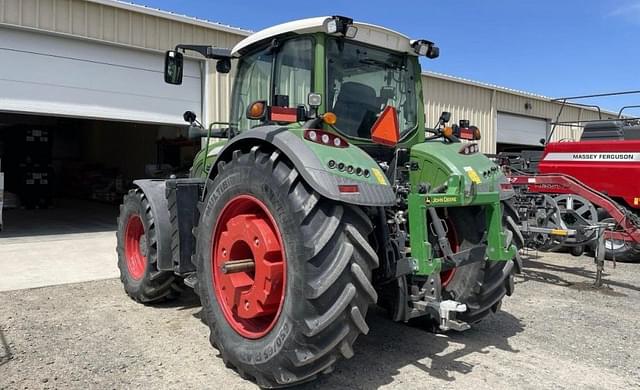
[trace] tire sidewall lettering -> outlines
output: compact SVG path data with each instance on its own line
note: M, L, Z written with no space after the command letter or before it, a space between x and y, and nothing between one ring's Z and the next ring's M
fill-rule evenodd
M212 239L211 235L203 236L199 230L199 261L204 271L200 281L204 290L205 297L201 297L203 303L207 302L209 307L207 316L215 318L216 325L215 329L216 339L223 344L241 344L242 348L224 348L229 351L236 349L244 351L231 358L247 364L265 364L285 347L288 339L292 333L293 326L291 319L294 309L289 296L295 285L302 282L299 277L292 276L304 269L302 264L298 270L297 264L291 264L289 259L298 257L289 254L297 250L290 244L298 238L283 235L282 239L287 260L287 291L280 316L273 330L262 338L254 340L245 339L234 331L227 323L218 305L210 276L211 270L210 255L202 256L211 250ZM256 169L246 169L246 167L232 167L228 165L214 180L210 189L210 195L206 201L201 222L204 231L212 232L215 227L215 222L225 204L235 196L245 193L256 197L264 202L271 212L282 234L283 226L290 226L295 223L292 217L293 211L287 208L286 192L283 192L266 182L266 172Z

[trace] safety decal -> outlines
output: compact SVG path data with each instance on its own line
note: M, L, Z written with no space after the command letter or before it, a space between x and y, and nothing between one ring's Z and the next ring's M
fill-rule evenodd
M385 177L383 173L378 169L373 167L372 172L378 183L383 185L387 184L386 178Z
M472 167L466 166L465 165L464 169L469 177L473 183L478 184L482 183L481 182L480 176L477 173Z

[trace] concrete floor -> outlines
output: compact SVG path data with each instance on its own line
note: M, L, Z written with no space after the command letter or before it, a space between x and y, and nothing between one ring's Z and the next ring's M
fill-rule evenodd
M3 229L0 233L0 240L11 238L58 235L112 231L116 230L116 220L119 208L115 205L76 199L55 199L53 208L45 209L3 209Z
M33 210L17 209L4 210L4 229L0 235L0 291L5 291L118 277L115 249L116 243L115 235L118 206L78 200L57 200L55 208L43 210Z

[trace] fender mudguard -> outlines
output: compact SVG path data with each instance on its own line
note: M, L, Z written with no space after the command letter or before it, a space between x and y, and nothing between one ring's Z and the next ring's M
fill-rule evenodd
M173 271L173 264L171 248L171 224L169 215L168 204L165 193L166 185L165 180L144 179L146 180L136 180L132 183L142 190L148 201L152 211L157 238L157 253L158 261L157 265L159 271Z
M330 173L303 140L291 132L288 128L279 126L264 126L244 132L230 140L218 153L209 173L211 180L217 173L217 165L219 161L231 161L232 152L242 148L246 150L248 145L267 143L273 146L287 157L310 186L324 197L334 200L351 204L365 206L393 206L396 202L396 197L390 185L371 184L358 180L352 180ZM341 193L338 188L339 185L351 185L358 185L359 193ZM336 154L341 152L336 149ZM372 159L372 165L376 164Z

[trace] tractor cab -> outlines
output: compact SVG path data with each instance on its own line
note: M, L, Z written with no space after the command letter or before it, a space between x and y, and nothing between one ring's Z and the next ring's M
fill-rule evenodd
M225 53L220 49L181 45L167 55L167 82L180 84L182 54L178 50L196 50L211 58L218 59L218 68L226 69L226 63L232 59L238 62L231 102L230 131L234 134L262 125L275 124L296 124L328 115L323 119L324 130L355 142L370 142L373 126L386 107L393 107L397 132L395 143L408 139L416 131L424 117L418 56L436 58L440 51L433 43L425 40L413 41L401 34L385 28L363 23L356 23L348 18L337 16L313 18L287 23L263 30L247 38Z

